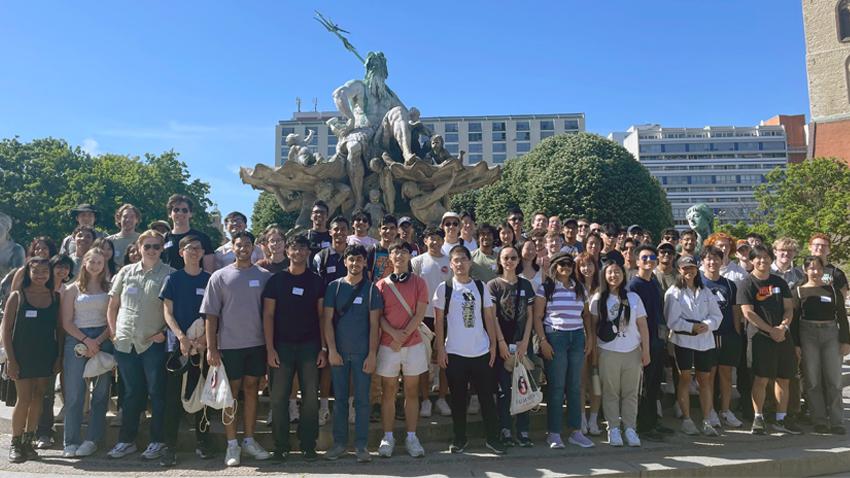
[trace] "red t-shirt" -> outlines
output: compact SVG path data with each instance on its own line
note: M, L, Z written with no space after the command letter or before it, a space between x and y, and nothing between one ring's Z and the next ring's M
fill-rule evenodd
M380 280L375 284L382 295L384 304L383 317L393 328L400 329L405 328L411 318L394 293L384 280ZM399 282L394 283L399 292L405 300L412 313L416 313L417 303L428 304L428 288L426 282L421 277L411 274L410 279L403 283ZM412 333L403 345L405 347L415 345L422 342L418 329ZM382 329L381 345L389 346L392 342L392 337Z

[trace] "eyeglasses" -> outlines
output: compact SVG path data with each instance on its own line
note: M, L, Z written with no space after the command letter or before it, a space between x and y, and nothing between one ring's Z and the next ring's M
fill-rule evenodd
M170 210L174 213L188 213L190 212L189 208L184 207L184 208L175 207Z
M448 227L458 227L459 225L459 223L457 222L447 222L443 224L445 225L443 226Z
M516 216L509 218L509 221L512 222L521 222L525 219L524 218Z
M656 255L646 255L648 256L643 256L639 257L639 260L646 262L658 260Z
M150 244L145 244L143 245L143 249L147 251L152 249L155 250L160 250L162 247L162 245L157 243L155 244L148 243Z
M203 247L201 246L196 246L188 245L182 249L185 251L198 251L203 250Z
M576 226L580 229L586 228L590 225L588 224L579 224Z

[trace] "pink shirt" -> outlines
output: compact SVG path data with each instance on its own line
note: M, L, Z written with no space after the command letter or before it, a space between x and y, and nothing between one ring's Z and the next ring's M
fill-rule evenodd
M375 284L382 295L384 304L383 317L393 328L402 329L407 326L411 318L394 293L384 280L380 280ZM428 287L425 281L421 277L411 274L410 279L403 283L399 282L394 283L399 292L405 300L412 313L416 313L417 303L428 304ZM403 345L405 347L415 345L422 342L418 329L412 333ZM392 342L392 337L382 329L381 345L389 346Z

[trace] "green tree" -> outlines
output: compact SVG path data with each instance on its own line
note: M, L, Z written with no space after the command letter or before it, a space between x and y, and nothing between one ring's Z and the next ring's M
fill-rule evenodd
M266 191L262 191L254 205L251 218L252 228L252 233L257 236L268 226L272 224L278 224L286 231L294 227L298 215L298 211L289 213L283 211L278 204L273 194Z
M774 224L777 236L789 236L795 238L803 247L814 232L828 233L832 243L830 258L834 262L846 263L850 256L850 222L847 217L850 212L850 169L846 163L836 158L815 158L795 164L789 164L786 169L776 168L767 175L767 182L757 189L756 196L759 203L759 209L764 215L767 221Z
M211 225L211 219L207 211L212 204L209 198L209 185L197 179L192 180L186 164L178 159L178 154L172 151L157 155L147 154L142 158L123 155L107 154L94 157L60 139L48 138L23 143L15 138L0 141L0 210L8 213L16 220L11 234L19 242L26 242L37 235L47 235L59 241L75 227L68 211L80 203L91 203L99 215L98 228L111 232L117 230L113 220L114 211L123 203L132 203L141 210L143 227L153 220L167 218L166 203L169 196L176 193L189 196L195 203L192 222L193 226L209 235L214 244L221 240L219 231Z
M567 217L585 216L601 222L613 222L625 225L637 223L650 230L657 237L660 231L673 223L671 207L661 186L633 156L620 145L594 134L580 133L548 138L540 143L527 155L508 161L504 167L501 179L494 184L484 188L478 194L476 208L480 221L499 222L504 220L506 211L511 207L519 206L527 213L538 210Z
M451 196L450 205L451 209L458 212L465 211L469 212L477 217L476 208L479 190L475 189Z

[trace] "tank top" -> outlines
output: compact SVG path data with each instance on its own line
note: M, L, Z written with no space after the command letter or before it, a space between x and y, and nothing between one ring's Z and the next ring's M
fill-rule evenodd
M74 325L79 328L103 327L107 324L106 314L109 298L108 294L105 292L94 294L88 294L79 292L74 302Z

